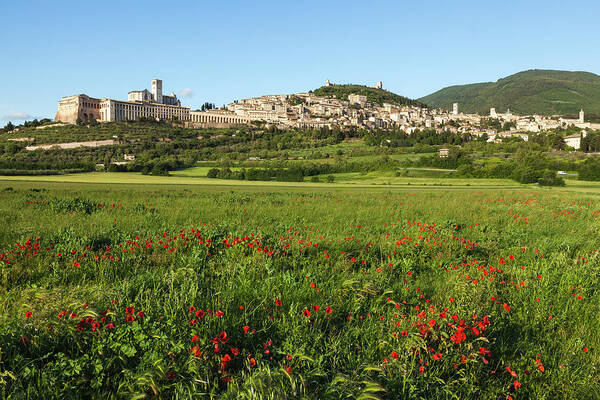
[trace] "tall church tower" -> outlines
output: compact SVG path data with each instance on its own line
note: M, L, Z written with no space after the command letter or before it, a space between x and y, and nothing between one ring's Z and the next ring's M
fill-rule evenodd
M584 112L582 108L579 113L579 123L584 123Z
M152 82L152 91L153 97L155 102L161 104L163 103L162 90L162 80L158 79L153 79Z

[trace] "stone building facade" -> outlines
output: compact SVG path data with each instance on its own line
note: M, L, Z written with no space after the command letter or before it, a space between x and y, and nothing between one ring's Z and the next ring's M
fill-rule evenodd
M182 121L190 120L190 109L182 106L175 94L163 95L162 90L162 81L155 78L152 82L152 93L146 89L129 92L127 101L104 98L92 98L84 94L64 97L58 102L58 110L54 120L69 123L76 123L79 119L83 122L115 122L127 120L136 120L142 118L151 118L159 120L167 120L176 119Z
M101 109L100 104L100 99L96 98L92 98L84 94L80 94L78 95L63 97L58 103L58 110L55 117L55 121L58 121L75 124L78 119L85 122L97 121L101 119L100 114Z

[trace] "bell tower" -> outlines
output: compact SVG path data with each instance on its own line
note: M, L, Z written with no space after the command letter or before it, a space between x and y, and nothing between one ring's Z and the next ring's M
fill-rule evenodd
M163 103L162 90L162 80L158 79L153 79L152 82L152 90L153 98L155 102L161 104Z

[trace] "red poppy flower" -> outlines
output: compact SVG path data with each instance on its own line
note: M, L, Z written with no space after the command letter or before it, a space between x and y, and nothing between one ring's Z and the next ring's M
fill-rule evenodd
M134 315L129 314L126 316L126 320L127 322L131 322L135 321L135 317L132 316Z
M281 300L278 298L276 298L275 301L276 306L280 307L282 304Z
M231 353L235 356L239 355L239 349L237 348L230 348Z
M390 356L390 357L394 359L398 359L399 355L397 352L393 351Z
M511 308L505 303L504 302L503 307L506 311L506 312L510 312Z
M244 334L248 334L247 333L249 329L249 326L246 325L244 326L243 327Z
M304 309L303 312L304 316L308 318L308 316L309 318L311 314L309 310L308 309Z
M320 309L319 305L313 305L312 307L314 311L318 313Z
M25 313L25 317L27 318L31 318L32 316L32 312L29 312L29 311Z
M229 339L226 332L224 331L222 331L219 335L219 339L222 343L226 343Z
M404 330L401 332L401 336L404 337L406 337L408 333L406 332L408 331Z
M145 313L143 311L139 311L138 313L138 317L142 318L145 317Z
M203 318L205 316L205 312L201 309L200 309L195 312L196 317L201 318Z
M114 329L115 327L114 323L110 322L112 323L107 324L106 327L108 329Z
M522 386L520 382L517 380L515 380L513 384L515 389L515 390L521 387Z
M194 355L195 357L199 357L202 353L200 347L198 346L193 346L190 351L190 353Z
M332 312L332 308L329 306L327 306L325 310L326 314L331 314Z
M199 338L198 335L194 335L192 338L192 342L194 342L194 343L198 342Z
M127 314L133 314L135 310L134 307L126 307L126 309L125 310Z

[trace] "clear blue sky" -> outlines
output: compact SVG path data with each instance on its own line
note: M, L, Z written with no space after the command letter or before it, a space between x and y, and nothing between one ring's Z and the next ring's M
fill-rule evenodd
M193 109L208 101L221 105L238 99L267 94L300 92L320 87L327 78L336 83L355 83L372 85L382 79L385 89L413 98L421 97L448 85L491 81L522 70L536 68L579 70L600 73L600 2L596 0L563 1L551 0L493 1L343 1L331 0L311 1L107 1L93 2L69 1L18 1L0 0L0 124L23 121L17 117L53 117L60 97L81 93L96 97L126 99L128 91L150 87L151 78L162 78L165 92L188 93L181 101Z

